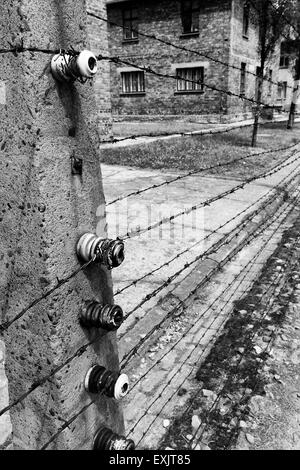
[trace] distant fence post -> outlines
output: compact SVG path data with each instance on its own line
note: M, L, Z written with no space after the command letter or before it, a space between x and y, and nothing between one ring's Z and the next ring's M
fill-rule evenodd
M98 397L87 392L84 387L84 376L92 365L99 364L118 371L119 363L115 333L94 328L88 329L81 326L79 316L85 300L95 299L102 303L112 303L112 283L109 271L95 262L64 283L60 283L81 266L76 251L76 243L84 232L96 232L98 208L105 205L100 165L96 102L92 80L85 83L60 83L53 78L49 67L54 51L71 46L77 51L87 48L87 20L85 0L24 2L5 0L1 8L0 27L0 49L9 50L18 45L16 51L0 53L0 250L0 321L2 328L0 337L6 348L5 370L9 386L9 413L13 431L13 444L15 449L39 449L49 442L48 449L92 449L94 435L99 425L104 424L120 434L124 432L122 411L118 401L103 395ZM28 306L55 286L59 286L54 292L27 310ZM72 171L72 163L82 160L82 171ZM82 413L69 423L82 408ZM9 324L21 312L21 317ZM95 403L84 409L95 398ZM98 235L106 237L106 231Z

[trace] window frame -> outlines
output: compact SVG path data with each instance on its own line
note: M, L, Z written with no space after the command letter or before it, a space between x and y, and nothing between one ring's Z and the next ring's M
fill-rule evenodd
M138 9L135 7L129 6L122 8L122 13L123 35L123 42L138 42L139 40L138 27ZM129 18L125 17L127 11L128 13L129 11ZM137 12L135 13L137 14L133 15L133 11ZM127 37L127 34L130 34L130 37Z
M242 30L242 34L243 38L247 39L249 38L249 34L250 16L250 6L248 2L244 2L243 7L243 13Z
M196 67L190 66L192 67L176 67L176 77L177 77L175 94L204 94L204 73L205 71L204 66L194 66ZM198 71L200 78L193 77L197 72ZM199 83L195 83L200 80L202 81ZM182 76L178 75L182 72Z
M180 13L182 33L181 33L180 37L198 36L200 28L199 27L199 12L200 8L199 4L199 0L181 0L180 5ZM188 22L190 22L190 26L189 30L185 31L185 27L186 23L184 19L185 16L188 16ZM188 9L186 5L190 2L190 6ZM194 23L197 23L196 29L194 29ZM195 19L194 17L195 14Z
M278 83L277 90L277 101L285 101L287 98L287 81L282 81ZM280 89L280 94L279 92Z
M126 70L120 71L121 85L121 89L120 96L137 96L146 94L145 77L145 72L140 70ZM126 76L128 80L126 84L126 82ZM136 77L133 77L135 73Z
M280 57L279 64L279 68L284 69L288 69L290 65L290 58L289 54L281 54ZM280 63L283 62L283 64Z

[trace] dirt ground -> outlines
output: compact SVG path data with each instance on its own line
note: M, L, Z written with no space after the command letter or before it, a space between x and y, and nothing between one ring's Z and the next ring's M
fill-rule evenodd
M291 229L286 230L278 247L269 259L260 276L247 295L236 303L223 332L196 374L198 386L187 406L177 417L169 428L159 447L163 449L230 450L293 450L300 449L300 273L300 214ZM187 390L181 389L177 395L185 394Z

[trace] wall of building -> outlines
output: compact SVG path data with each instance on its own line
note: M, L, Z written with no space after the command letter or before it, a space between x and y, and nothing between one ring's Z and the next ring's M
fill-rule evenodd
M242 62L247 64L245 69L252 74L246 74L246 81L245 96L251 98L255 98L256 78L253 74L256 74L256 68L260 66L260 59L258 49L258 28L254 21L251 12L250 15L248 37L243 37L243 12L244 0L233 0L232 8L231 31L230 63L239 69ZM229 100L229 107L232 115L252 116L252 109L255 104L232 96ZM264 72L267 74L270 68L272 71L272 81L278 82L278 69L279 65L280 49L278 44L275 50L273 56L269 58ZM276 101L277 87L274 83L270 85L266 80L263 86L263 96L262 101L267 104L272 104ZM230 68L229 73L229 90L235 93L240 93L240 70Z
M177 45L201 51L226 62L229 56L230 40L230 33L231 1L210 0L201 3L201 8L199 24L199 37L180 38L182 31L179 1L151 1L145 0L131 3L138 8L139 24L140 31L160 37ZM218 116L227 112L227 97L220 92L206 89L203 94L176 94L176 80L169 78L160 78L150 74L145 74L146 84L146 94L139 96L120 96L121 86L120 72L124 66L111 64L111 90L113 114L115 119L127 118L137 116L151 118L151 116L182 116L210 114ZM118 56L138 65L147 66L162 73L176 75L174 64L196 63L205 67L204 81L218 88L227 89L228 83L228 68L193 53L179 50L150 39L140 36L137 43L124 43L122 29L116 26L111 26L109 30L110 55ZM126 2L112 4L108 4L108 19L122 25L122 12L121 8Z
M110 88L110 64L106 61L98 61L98 69L99 71L94 80L94 85L98 114L98 125L101 136L101 140L108 140L112 135L112 114ZM88 14L91 13L106 18L107 14L106 4L105 0L86 0L88 27L88 40L89 48L96 54L109 55L108 38L108 24Z

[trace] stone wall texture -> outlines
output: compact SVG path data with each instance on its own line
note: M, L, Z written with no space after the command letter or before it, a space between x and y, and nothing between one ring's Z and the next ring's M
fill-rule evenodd
M50 66L53 51L71 46L80 50L88 47L86 5L84 1L41 0L37 2L14 0L4 0L0 20L0 48L9 49L8 43L23 44L25 48L47 49L51 52L28 52L0 54L1 85L0 104L1 135L0 142L0 323L7 322L80 266L76 253L76 244L80 235L88 231L95 232L98 221L97 214L104 213L104 198L99 153L98 115L93 82L68 84L56 82L51 73ZM112 285L110 273L99 265L91 265L29 310L2 333L0 372L1 400L13 404L35 384L61 365L81 347L94 339L94 343L10 409L14 449L39 449L76 413L92 399L82 386L85 375L92 364L99 363L110 368L119 369L115 334L84 330L78 320L83 301L92 298L106 302L112 302ZM50 449L91 449L95 430L103 422L118 432L124 430L121 408L110 400L103 398L97 400L50 444ZM0 425L0 445L9 442L9 418L3 416ZM72 175L71 168L71 156L83 159L83 175ZM5 376L3 368L3 342L5 346ZM105 223L101 223L102 231L99 235L106 236ZM6 377L9 387L6 391Z

